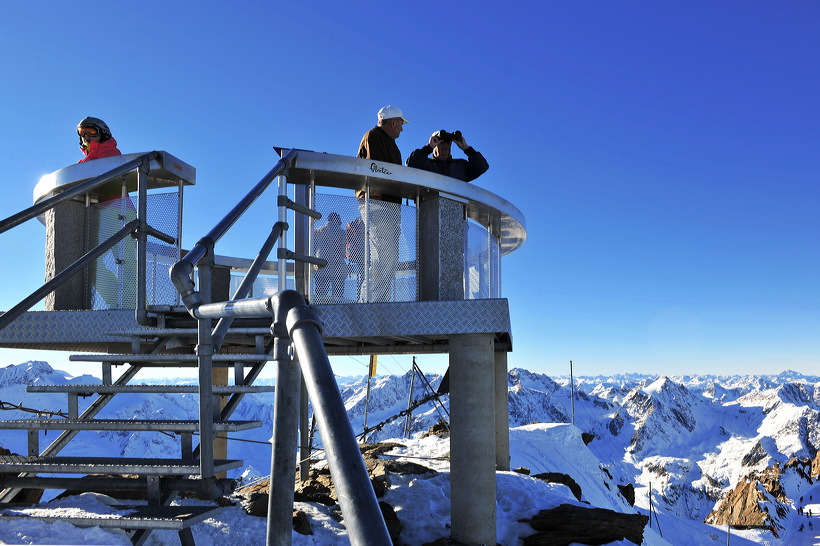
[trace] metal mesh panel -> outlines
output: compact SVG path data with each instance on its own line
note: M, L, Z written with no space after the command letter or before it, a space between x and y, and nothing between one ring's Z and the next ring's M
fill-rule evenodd
M467 249L465 255L465 299L476 299L501 298L500 275L500 248L497 239L484 227L468 219L467 224Z
M181 304L178 293L170 279L169 268L180 259L179 245L172 245L148 235L146 249L146 305L176 305ZM179 228L179 192L167 192L147 195L147 221L150 226L179 241L180 237Z
M319 303L413 301L417 299L416 252L416 219L415 208L378 200L367 201L351 197L316 193L315 207L324 217L314 224L312 254L328 260L328 266L313 269L311 277L311 302ZM333 212L339 215L340 225L328 221Z
M136 309L137 267L136 240L131 237L126 237L88 267L88 296L92 309ZM171 305L177 304L178 296L169 278L168 269L178 258L178 247L149 236L147 240L146 273L146 305L166 304ZM126 224L137 217L136 196L106 201L89 207L88 215L87 248L92 249L110 237ZM149 225L173 237L178 239L178 193L173 193L149 194L147 204Z

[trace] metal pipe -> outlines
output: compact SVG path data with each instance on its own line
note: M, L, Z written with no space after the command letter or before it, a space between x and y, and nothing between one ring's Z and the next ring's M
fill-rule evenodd
M148 165L143 164L138 168L137 179L138 200L137 205L137 218L139 222L136 241L137 267L135 314L135 321L142 326L156 326L156 318L151 319L148 315L146 304L147 253L146 249L147 237L147 197L148 175ZM126 194L122 199L129 199ZM124 193L127 188L123 187Z
M210 232L181 259L195 266L206 254L208 244L213 245L220 239L251 205L267 188L274 179L281 174L298 155L297 150L292 150L277 163L272 170L268 173L248 192Z
M110 238L93 249L73 263L5 313L0 318L0 331L42 299L48 294L64 283L71 277L102 255L137 228L140 220L132 220Z
M275 381L276 387L273 414L273 428L271 466L267 524L267 546L290 546L292 537L295 470L296 466L296 453L295 446L297 441L300 380L298 363L288 355L288 343L286 339L277 338L274 353L277 365Z
M263 244L259 252L246 273L242 281L232 297L232 300L238 300L246 298L250 292L252 287L275 244L280 237L284 228L281 222L277 222L273 227L270 234ZM217 351L221 346L224 338L233 321L233 317L222 317L217 324L212 335L214 345Z
M217 242L267 188L273 179L280 175L298 155L297 151L291 149L274 167L250 192L243 197L225 217L182 258L170 268L170 274L171 280L181 297L184 305L189 312L197 308L203 302L201 294L196 291L192 278L192 272L195 265L214 247ZM281 260L280 267L284 267Z
M191 311L192 316L198 319L207 318L236 317L266 317L270 315L270 297L264 297L207 304L203 304Z
M286 241L284 237L280 237L277 255L278 259L277 274L277 280L278 290L280 293L286 290L287 286L287 276L286 261L281 251L287 249ZM278 190L278 199L283 196L287 197L287 180L285 176L277 176ZM287 225L287 209L283 206L278 206L278 221L283 224Z
M214 477L214 420L218 418L215 414L212 380L213 358L214 351L211 336L212 321L208 317L198 320L198 342L196 349L199 377L199 405L200 439L199 449L200 463L200 475L203 479ZM213 253L209 252L206 259L200 264L198 269L200 289L209 301L211 293L211 276L213 265Z
M159 152L154 151L142 155L130 161L103 174L72 187L54 196L44 200L5 219L0 222L0 234L22 223L43 213L58 204L91 191L101 185L138 167L155 159L159 156Z
M286 291L281 299L292 302L302 300L299 305L291 305L287 315L287 327L306 380L307 387L321 431L323 443L350 540L352 545L388 545L392 543L352 429L321 337L319 320L316 314L304 304L304 299L294 291Z
M137 491L146 489L146 480L141 478L90 477L70 478L30 476L26 477L10 476L4 478L0 476L0 488L4 489L13 487L26 488L59 489L71 489L85 491L98 491L121 490ZM161 488L166 491L178 491L199 493L210 499L215 499L233 492L236 487L236 481L232 479L220 479L194 480L179 478L161 478Z

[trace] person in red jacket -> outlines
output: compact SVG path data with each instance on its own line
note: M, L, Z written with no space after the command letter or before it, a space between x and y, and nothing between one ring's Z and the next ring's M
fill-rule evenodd
M80 163L95 159L113 156L122 155L120 151L117 147L117 142L112 136L110 129L105 122L100 119L92 117L86 117L77 125L77 132L80 142L80 148L85 157L77 162Z

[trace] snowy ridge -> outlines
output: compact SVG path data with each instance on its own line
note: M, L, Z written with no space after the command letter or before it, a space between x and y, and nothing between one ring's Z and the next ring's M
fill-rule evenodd
M775 464L784 465L792 458L814 458L820 443L819 378L787 372L771 376L652 376L629 374L610 377L575 377L574 416L569 379L514 369L509 372L511 467L527 467L532 473L557 472L569 475L582 487L584 503L621 512L648 512L650 491L662 525L674 526L695 544L725 541L725 532L700 523L734 487ZM403 452L410 457L448 454L447 439L401 439L406 419L390 419L408 406L411 376L381 376L371 380L367 425L386 424L369 435L369 441L391 440L407 445ZM84 384L100 382L90 377L73 378L40 361L0 368L0 401L22 402L25 407L55 410L65 406L65 395L25 393L26 383ZM178 457L179 440L159 433L121 434L84 432L61 453L67 455L92 451L97 455ZM145 394L117 396L99 417L146 419L193 419L198 414L196 395ZM789 468L780 479L786 501L762 493L784 529L791 529L797 500L814 487L802 473ZM234 418L264 421L265 427L233 436L267 444L271 438L271 393L245 397ZM253 478L269 474L270 445L233 441L229 443L229 456L246 460L246 468L234 470L232 477ZM355 433L363 432L367 378L340 378L340 389ZM443 418L443 409L430 402L414 411L410 420L415 437ZM406 485L428 499L446 496L446 473L432 479L406 478ZM565 486L540 483L539 509L576 500ZM533 494L527 485L536 479L513 473L498 479L512 489L527 488L520 501L526 505ZM0 445L18 453L25 451L25 434L4 433ZM499 527L505 518L521 518L524 506L510 507L508 497L499 498ZM630 483L635 487L636 506L629 506L617 489ZM435 529L418 529L409 534L434 541ZM770 535L766 531L749 531L758 543L769 543ZM408 500L394 499L409 518L415 509ZM661 536L647 530L647 544L668 544ZM429 394L416 377L413 400ZM427 517L434 528L445 514L417 514L413 517ZM527 530L510 522L508 532L520 537ZM30 417L11 410L0 416L7 419ZM442 377L431 375L427 378L435 390ZM441 400L446 410L450 400L445 395ZM732 543L743 543L739 537L732 536ZM704 542L695 537L714 535ZM429 509L427 499L419 509Z

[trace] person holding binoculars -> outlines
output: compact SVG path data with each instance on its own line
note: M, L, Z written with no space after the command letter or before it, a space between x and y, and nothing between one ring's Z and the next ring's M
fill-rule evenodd
M405 162L407 166L417 168L469 182L477 178L489 169L489 164L481 153L468 145L460 130L451 133L441 129L432 134L427 144L421 148L413 151ZM454 159L451 154L451 145L453 141L466 155L468 159ZM432 158L428 157L432 153Z

